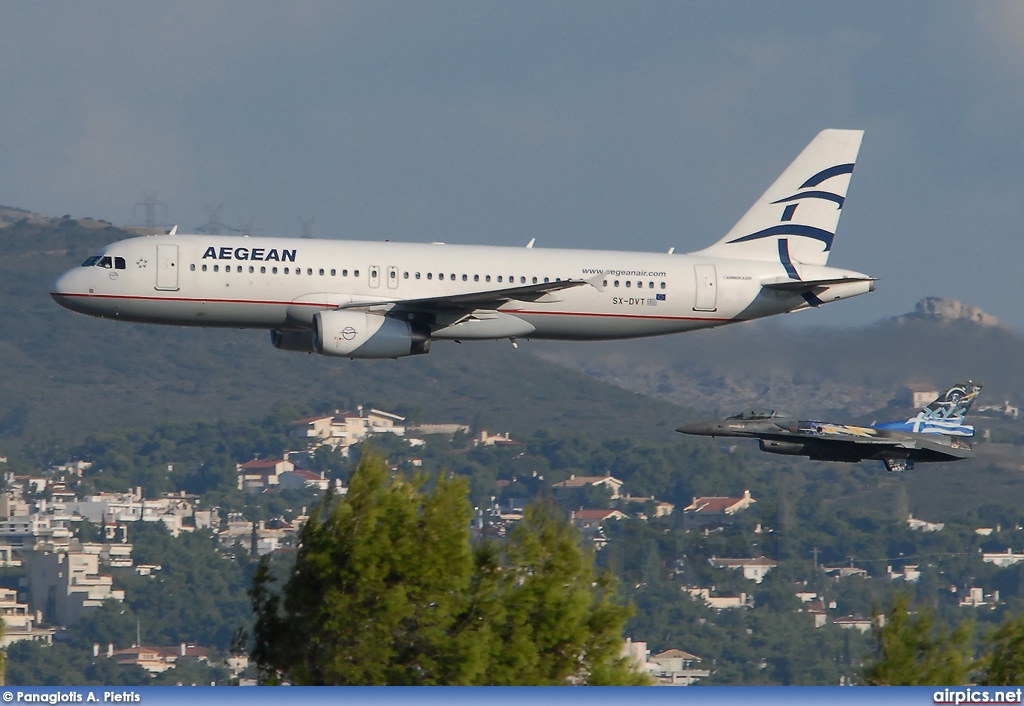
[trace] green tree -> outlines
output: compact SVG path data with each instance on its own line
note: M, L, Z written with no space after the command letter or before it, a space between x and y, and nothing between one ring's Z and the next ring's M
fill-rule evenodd
M618 657L622 626L629 612L617 604L613 585L605 578L594 579L591 560L581 552L576 535L548 508L531 511L508 545L505 557L493 543L471 548L468 524L472 516L464 479L442 477L430 488L422 475L410 481L390 477L382 459L366 453L352 477L349 492L343 499L328 497L304 525L295 562L280 593L274 590L273 565L261 561L250 592L256 617L252 655L264 684L285 681L296 684L399 685L512 683L521 684L562 683L574 675L596 683L627 683L635 677Z
M1024 681L1024 614L1004 619L999 627L985 638L986 651L979 663L981 670L977 683L981 685L994 686L1018 685Z
M878 660L864 669L865 680L871 685L905 686L954 685L965 683L973 665L970 645L974 629L972 621L963 621L950 633L936 623L935 615L931 610L923 609L913 616L909 610L910 598L905 594L900 594L894 600L884 626L875 631Z
M619 603L614 582L610 574L595 575L592 555L581 550L579 532L566 522L554 504L542 502L530 506L511 536L498 590L494 651L487 673L487 683L502 685L560 685L571 679L590 684L643 684L647 680L632 670L620 655L622 648L622 631L631 612Z

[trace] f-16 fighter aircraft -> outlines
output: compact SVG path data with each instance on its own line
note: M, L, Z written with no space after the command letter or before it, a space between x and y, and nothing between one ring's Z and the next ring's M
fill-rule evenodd
M176 234L134 238L107 245L52 283L51 295L60 305L83 314L126 321L175 325L266 329L275 348L349 358L392 358L427 353L433 341L531 338L573 340L623 339L668 334L725 325L809 308L874 291L874 278L855 271L826 267L863 134L856 130L825 130L818 135L721 240L699 251L685 254L534 248L532 240L524 247L300 239Z
M953 386L909 419L865 426L856 426L817 421L803 421L773 410L747 411L726 419L679 427L677 431L691 435L758 438L761 450L769 453L807 456L812 460L855 462L866 460L882 460L889 472L913 470L915 462L936 462L955 461L972 456L973 452L969 439L974 435L974 427L963 424L966 414L978 395L982 386L969 381Z

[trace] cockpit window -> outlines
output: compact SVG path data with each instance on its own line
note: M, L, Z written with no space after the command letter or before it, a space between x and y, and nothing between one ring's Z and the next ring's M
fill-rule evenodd
M126 262L125 258L121 257L115 257L114 260L115 265L115 269L122 270L126 269Z
M90 267L95 266L100 259L100 256L92 256L82 263L81 267Z
M98 261L97 266L109 269L113 269L113 259L109 256L104 256Z
M751 410L742 412L728 419L741 420L754 420L771 419L779 416L777 412L773 410L760 410Z

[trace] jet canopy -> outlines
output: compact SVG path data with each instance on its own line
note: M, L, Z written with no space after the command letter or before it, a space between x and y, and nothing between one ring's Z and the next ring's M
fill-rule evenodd
M744 411L736 415L727 418L733 420L751 421L760 420L766 420L789 416L776 410L760 409Z

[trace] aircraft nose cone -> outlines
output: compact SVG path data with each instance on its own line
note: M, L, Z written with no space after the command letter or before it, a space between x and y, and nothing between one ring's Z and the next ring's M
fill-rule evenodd
M80 287L76 287L76 282L79 278L76 270L70 270L57 277L50 286L50 296L61 306L74 311L82 312L80 301Z
M62 298L64 298L68 290L70 272L65 272L54 280L51 284L49 290L51 296L54 300L63 305Z

